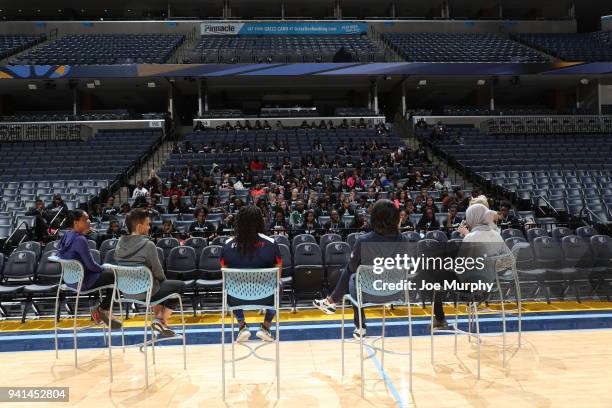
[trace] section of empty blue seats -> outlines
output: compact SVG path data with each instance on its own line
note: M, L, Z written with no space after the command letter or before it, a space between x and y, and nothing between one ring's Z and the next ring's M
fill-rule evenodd
M383 33L383 40L401 56L408 61L417 62L510 62L527 63L548 62L550 58L513 40L490 33L416 33Z
M337 53L342 49L351 57L352 61L365 62L385 62L384 51L375 45L369 38L356 35L286 35L240 36L208 35L201 37L200 41L193 51L193 62L220 63L229 63L278 62L282 63L301 62L332 62Z
M581 33L523 33L516 35L517 39L530 46L567 61L583 61L587 62L602 61L612 61L612 33L609 31L599 31L601 32Z
M173 52L184 40L185 36L181 34L76 34L65 36L17 57L15 63L25 65L90 65L99 64L103 65L122 64L158 64L166 62Z

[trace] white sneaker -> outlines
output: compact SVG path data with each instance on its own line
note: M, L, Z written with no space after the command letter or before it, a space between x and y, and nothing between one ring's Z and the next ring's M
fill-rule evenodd
M251 336L251 333L247 325L244 325L239 331L237 336L236 338L236 342L245 342L249 340Z
M264 341L268 342L272 342L275 340L274 339L269 329L266 328L262 325L256 333L256 337Z
M320 310L329 315L334 314L336 311L336 306L334 303L330 303L326 298L323 299L317 299L313 301L313 305Z
M364 339L366 336L366 329L364 328L359 329L355 328L353 332L353 336L356 340L360 340L363 336Z

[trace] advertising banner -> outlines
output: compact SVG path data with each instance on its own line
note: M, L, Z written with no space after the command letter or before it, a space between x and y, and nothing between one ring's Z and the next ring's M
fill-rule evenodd
M356 35L367 32L368 27L367 23L353 22L311 22L272 22L268 23L250 22L244 23L201 23L201 35Z

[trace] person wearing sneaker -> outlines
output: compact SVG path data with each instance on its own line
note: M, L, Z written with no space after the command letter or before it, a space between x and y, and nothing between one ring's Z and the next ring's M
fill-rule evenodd
M129 212L126 218L126 224L130 235L121 236L116 246L115 257L117 264L125 266L146 266L151 272L153 276L153 286L151 294L151 303L174 293L183 294L185 286L183 281L166 279L162 266L159 260L156 245L149 239L150 223L150 215L147 210L138 208ZM162 337L173 337L177 334L168 326L168 322L173 312L178 305L178 299L174 298L166 300L162 303L153 307L153 319L151 327L156 335ZM145 293L133 297L139 299L145 299Z
M369 249L367 243L384 243L384 249L390 256L403 251L402 245L406 243L406 238L399 233L400 214L399 210L390 200L382 199L376 202L372 209L370 223L372 231L358 237L352 249L348 265L342 272L338 281L331 295L326 298L313 301L314 306L327 314L335 313L337 305L348 292L356 299L355 273L360 265L373 265L374 256L380 256L380 252ZM359 327L359 315L358 310L354 305L354 323L355 327L353 335L356 339L366 335L367 328L365 314L362 308L361 315L362 327Z
M114 284L115 279L114 274L111 270L106 270L94 260L89 250L87 239L85 236L91 229L91 223L87 212L80 210L74 210L69 212L65 222L70 230L64 234L58 244L58 257L62 259L79 261L83 265L84 271L84 277L81 290L90 290L95 288ZM112 329L120 329L122 325L121 321L113 318L109 313L112 297L112 289L105 289L100 304L91 314L92 319L98 324L111 325ZM76 284L72 284L71 287L76 288Z
M505 245L504 241L495 223L496 212L488 209L486 205L482 204L488 202L485 196L479 196L478 199L473 201L466 211L466 226L461 226L458 230L464 237L462 243L467 245L462 245L459 256L466 258L474 258L499 255L506 252L511 252L509 248ZM442 284L446 281L458 280L461 281L468 274L477 272L477 270L471 270L467 269L462 273L451 271L438 271L434 274L429 273L425 276L418 274L415 278L416 281L423 279L428 282ZM437 291L433 304L434 320L433 325L433 329L449 329L445 316L442 299L446 296L443 291ZM510 262L506 267L511 268L511 260Z
M223 246L221 256L221 267L226 268L266 268L279 267L279 272L282 265L282 260L278 244L271 238L264 235L265 227L263 215L259 208L251 205L241 208L236 217L235 224L235 236L227 240ZM275 314L274 310L266 309L264 320L256 333L256 337L264 341L270 342L274 340L270 328ZM239 331L235 341L244 342L250 339L251 333L245 319L243 310L237 308L234 313L239 325ZM248 302L265 305L274 305L274 296L268 298ZM233 307L241 305L238 300L228 296L228 304Z

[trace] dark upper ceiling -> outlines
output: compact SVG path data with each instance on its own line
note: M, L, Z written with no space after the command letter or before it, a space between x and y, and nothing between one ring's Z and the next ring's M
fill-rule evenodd
M123 19L166 18L169 12L171 17L191 17L207 19L222 17L223 0L106 0L102 2L92 2L80 0L29 1L4 0L0 4L0 19L13 20L40 20ZM451 17L460 18L497 18L498 4L503 5L503 18L566 18L572 0L448 0ZM345 18L391 17L392 13L392 5L395 4L395 12L397 17L439 18L442 0L423 1L419 0L340 0ZM335 0L284 0L285 17L290 18L310 18L317 19L332 18ZM233 17L246 19L271 17L278 19L281 15L281 0L230 0ZM576 16L582 30L596 30L599 26L600 15L612 14L612 0L596 0L580 1L574 0L576 7Z

